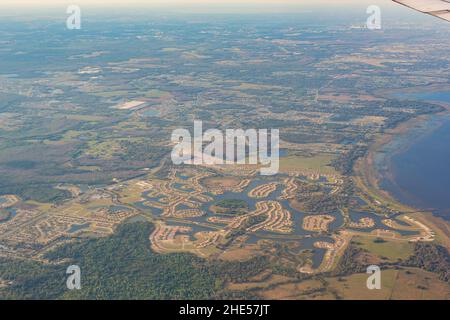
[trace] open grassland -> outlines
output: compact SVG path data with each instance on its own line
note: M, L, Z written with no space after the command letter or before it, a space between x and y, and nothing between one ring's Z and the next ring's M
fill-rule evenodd
M115 154L120 152L121 148L119 142L115 140L112 140L108 141L100 142L90 141L89 144L89 148L85 151L85 155L90 156L96 158L108 159L112 158Z
M405 260L410 257L413 253L414 244L406 241L386 240L378 242L375 238L371 238L359 236L352 240L360 247L367 250L372 253L379 256L381 258L383 257L388 259L389 261L394 262L400 259Z
M413 268L398 270L382 270L381 279L381 290L368 290L366 283L369 274L356 274L344 277L331 277L301 281L296 283L292 281L288 283L277 285L273 285L266 289L260 284L261 289L257 294L266 299L307 299L328 300L338 298L348 300L416 300L439 299L448 299L450 296L450 286L446 283L438 279L436 274Z
M293 171L310 173L333 174L337 174L336 170L330 166L333 156L331 155L318 155L313 157L291 156L286 157L280 159L280 171L283 172L293 172Z
M418 269L408 269L404 270L390 270L382 271L381 278L381 290L368 290L366 284L368 274L357 274L342 278L341 280L336 278L328 279L330 286L337 292L339 296L345 299L359 300L402 299L444 299L450 295L450 288L447 283L441 282L435 274Z
M237 187L241 181L242 180L236 177L210 177L205 179L204 180L203 182L207 188L222 188L225 190L229 190Z
M107 118L102 116L89 115L77 114L68 114L67 117L67 119L78 121L95 122L99 122L107 120Z

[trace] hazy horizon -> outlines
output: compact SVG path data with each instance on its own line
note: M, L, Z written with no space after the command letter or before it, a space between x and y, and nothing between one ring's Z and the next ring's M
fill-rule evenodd
M39 9L52 9L74 5L91 8L101 8L108 9L113 7L128 8L150 8L171 9L184 8L205 10L224 9L255 10L269 10L270 13L273 10L284 12L291 12L294 10L309 8L346 6L347 7L360 7L374 4L382 6L390 5L397 6L389 0L379 0L375 1L371 0L296 0L223 0L132 0L124 2L123 0L47 0L40 1L30 0L2 0L0 3L1 10L14 9L28 9L32 10Z
M414 15L415 19L425 20L427 18L389 0L319 0L315 1L309 0L194 0L132 0L125 2L121 0L45 0L41 1L25 0L2 0L0 4L0 17L35 17L59 15L66 12L66 8L70 5L79 5L85 14L106 15L140 15L163 14L268 14L296 14L318 12L327 16L333 16L339 11L339 16L355 13L365 15L366 8L370 5L379 5L387 18L402 15Z

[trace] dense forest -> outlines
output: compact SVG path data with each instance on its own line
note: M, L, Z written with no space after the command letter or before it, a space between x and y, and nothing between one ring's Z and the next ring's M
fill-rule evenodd
M47 184L26 184L11 186L2 186L0 182L0 195L4 195L13 194L18 195L22 199L26 201L31 200L37 201L43 203L58 203L67 199L71 198L71 193L68 191L54 188L54 186Z
M342 276L349 275L357 273L365 273L366 271L367 265L361 262L359 258L363 253L363 249L359 248L355 244L351 243L347 248L338 263L337 268L333 272L333 276Z
M297 191L296 199L302 206L305 211L313 213L322 213L334 211L348 206L352 195L354 194L354 187L353 182L349 179L345 179L341 188L336 192L332 194L321 192L320 187L309 184L312 187L308 187L308 183L300 182L296 184L300 186Z
M407 260L390 263L388 262L380 264L380 267L389 268L411 267L418 268L431 272L439 274L439 279L448 282L450 281L450 255L445 247L434 244L419 242L415 244L414 250L414 254L410 256ZM349 275L357 273L365 273L368 263L363 263L364 260L365 250L358 247L355 243L351 243L346 250L341 258L337 267L333 272L333 275L338 276ZM374 241L380 241L378 238Z
M414 250L414 254L407 260L404 263L405 266L417 267L428 271L438 273L441 280L448 282L450 281L450 255L447 250L447 249L441 246L432 244L418 242L415 246Z
M332 165L336 170L340 172L344 175L351 175L353 172L354 165L356 161L360 158L365 156L368 150L367 146L363 145L356 145L346 152L342 154L337 158L332 161Z
M223 289L223 284L228 280L242 280L260 273L268 267L268 260L262 257L252 259L246 262L232 262L208 261L191 254L157 254L150 249L149 236L153 228L152 224L141 222L121 225L115 234L106 238L84 240L77 243L68 244L48 253L46 257L53 264L44 264L36 262L0 259L0 279L11 284L0 289L0 297L7 299L210 299L240 297L254 298L243 292L230 292ZM69 291L66 287L66 268L73 264L80 266L82 290Z
M216 210L215 211L220 214L238 215L247 213L249 208L249 207L246 201L238 199L225 199L219 201L215 204Z

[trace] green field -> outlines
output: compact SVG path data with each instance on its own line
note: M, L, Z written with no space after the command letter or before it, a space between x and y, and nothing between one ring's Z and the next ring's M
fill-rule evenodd
M390 240L384 240L385 242L379 243L375 242L375 238L363 237L356 237L353 241L358 244L358 246L380 257L386 257L389 261L394 262L400 259L405 260L413 254L414 244L410 243L406 241Z
M294 156L290 156L280 159L280 167L281 171L289 171L293 170L302 171L308 171L312 173L333 174L337 173L335 169L329 165L334 157L331 155L319 155L310 157Z

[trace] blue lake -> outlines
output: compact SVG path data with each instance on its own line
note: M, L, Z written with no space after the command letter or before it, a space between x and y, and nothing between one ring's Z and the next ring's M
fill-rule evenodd
M384 177L381 186L402 202L420 209L432 209L435 214L450 221L450 114L432 115L428 120L413 128L406 134L397 137L384 148L384 154L380 154L376 160ZM450 92L435 92L422 94L408 94L402 97L424 100L442 101L450 104Z
M84 223L86 224L72 225L71 227L68 231L68 233L74 233L81 230L86 229L90 226L90 223Z
M443 102L450 103L450 91L437 91L439 92L419 93L409 93L395 94L394 96L398 98L417 100L439 101Z

